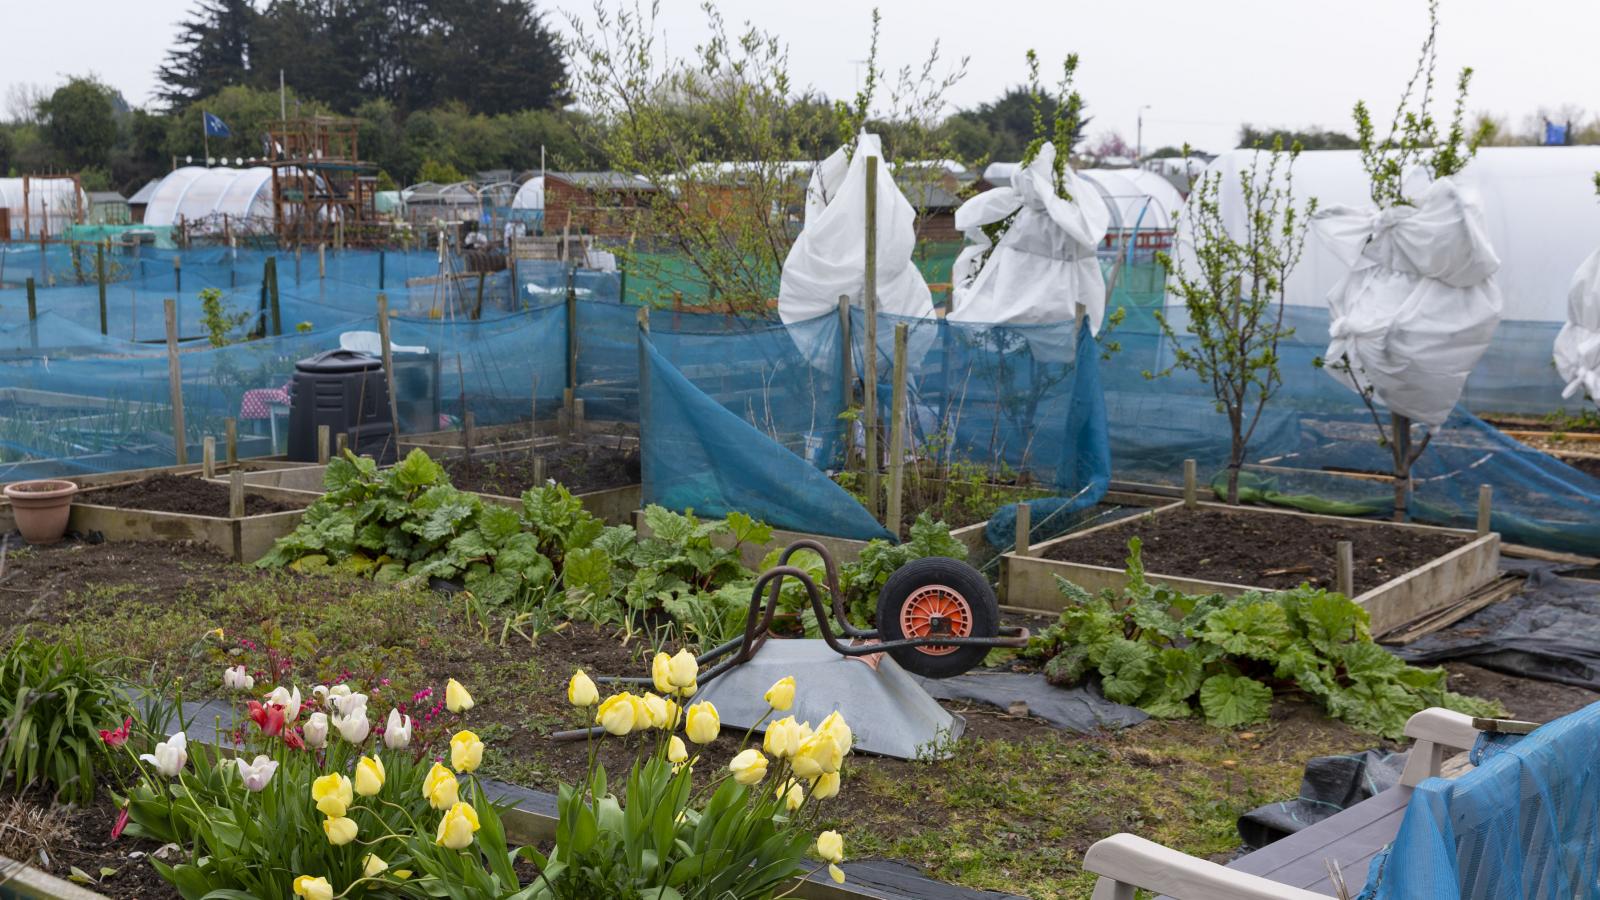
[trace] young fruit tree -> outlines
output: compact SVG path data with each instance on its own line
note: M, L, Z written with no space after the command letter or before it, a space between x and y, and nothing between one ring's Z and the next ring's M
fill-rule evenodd
M1177 261L1164 252L1157 257L1170 276L1169 289L1182 303L1186 317L1181 323L1160 312L1155 317L1174 350L1171 366L1146 378L1164 377L1181 368L1192 372L1213 390L1218 412L1227 416L1231 434L1226 502L1237 505L1239 476L1246 450L1268 403L1283 383L1277 346L1294 331L1283 324L1288 277L1302 257L1309 220L1317 206L1314 198L1297 207L1294 195L1293 166L1302 149L1297 141L1286 150L1280 135L1267 151L1258 146L1249 166L1238 173L1242 200L1243 230L1229 229L1222 202L1223 173L1215 171L1204 172L1195 183L1185 210L1191 241L1181 248Z
M1590 402L1600 402L1600 249L1585 260L1576 273L1569 291L1568 320L1554 342L1554 361L1561 378L1567 383L1561 397L1569 400L1581 394ZM1600 173L1595 173L1594 180L1596 192L1600 194Z
M1499 322L1502 300L1493 278L1500 262L1490 243L1481 201L1452 178L1468 164L1487 135L1482 128L1469 136L1464 123L1464 107L1473 70L1465 67L1458 76L1456 98L1446 131L1433 116L1438 27L1437 0L1429 2L1430 27L1413 73L1404 90L1387 133L1380 137L1364 101L1356 103L1354 114L1362 163L1370 179L1373 208L1331 207L1318 213L1312 221L1322 243L1351 268L1330 293L1330 344L1320 365L1338 381L1357 393L1371 414L1381 445L1389 449L1393 464L1395 521L1407 518L1412 467L1459 400L1468 375L1486 350ZM1414 422L1424 427L1420 441L1412 441ZM1386 428L1379 406L1389 413Z

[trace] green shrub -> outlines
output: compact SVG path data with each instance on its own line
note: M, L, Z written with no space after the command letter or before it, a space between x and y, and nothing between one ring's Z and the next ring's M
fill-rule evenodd
M1073 685L1097 672L1106 698L1140 708L1156 717L1183 718L1199 711L1210 725L1234 727L1266 720L1275 690L1294 688L1319 701L1331 716L1385 737L1400 738L1408 717L1426 707L1441 706L1473 714L1499 714L1499 705L1447 691L1445 669L1411 667L1372 641L1366 611L1345 596L1304 585L1289 592L1249 592L1236 597L1188 595L1145 581L1138 537L1130 539L1127 564L1127 582L1120 593L1108 589L1095 597L1063 579L1056 579L1069 602L1059 621L1031 640L1026 654L1042 661L1045 674L1054 684Z
M120 679L111 675L118 659L88 656L81 646L52 643L21 636L0 657L0 781L9 780L17 792L32 786L48 786L63 798L83 803L93 798L97 777L109 761L108 751L98 732L121 728L134 711Z

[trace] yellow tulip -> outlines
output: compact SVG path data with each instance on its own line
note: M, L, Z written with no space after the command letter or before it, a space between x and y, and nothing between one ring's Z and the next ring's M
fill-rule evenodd
M791 812L798 810L803 804L806 796L805 790L800 782L790 778L785 784L780 784L774 794L775 797L783 799L787 810Z
M853 736L851 729L839 712L835 710L818 726L817 731L832 734L842 757L852 750Z
M658 652L652 660L651 673L654 686L657 691L663 694L672 694L677 687L671 682L670 667L671 658L666 652Z
M387 870L388 866L386 862L374 854L368 854L364 861L363 872L364 876L369 878L377 876Z
M599 702L598 691L594 682L582 670L578 669L569 680L568 691L568 700L571 705L582 708L592 706Z
M480 827L479 819L472 805L462 802L457 802L446 812L439 825L437 834L436 843L452 850L463 850L472 843L474 834Z
M683 689L695 684L697 680L698 670L698 662L694 655L686 649L682 649L669 661L669 677L671 684L674 688Z
M386 780L386 773L382 762L379 758L371 756L364 756L356 763L354 784L355 792L362 796L372 796L378 794Z
M843 884L846 880L845 872L836 864L830 863L828 867L829 876L836 884Z
M331 900L334 896L333 888L326 878L302 875L295 878L292 887L294 894L307 900Z
M458 782L456 776L451 770L436 762L425 778L421 792L435 810L444 810L453 806L458 800Z
M627 692L609 697L599 705L596 716L597 723L603 726L607 732L615 736L623 736L628 734L639 724L648 723L636 723L636 708L634 695Z
M768 760L760 751L751 748L743 751L734 757L729 764L729 768L736 782L742 785L752 785L761 781L767 772Z
M481 764L485 746L474 732L464 730L455 734L450 740L452 768L460 772L467 773L475 771Z
M676 727L679 717L679 708L677 704L654 693L646 693L642 698L651 727L670 731Z
M318 810L328 817L342 817L353 800L353 794L350 779L336 772L314 779L312 786L312 796Z
M337 846L342 846L351 842L356 838L358 830L357 824L349 817L327 817L323 823L325 834L330 844Z
M687 762L688 756L686 745L678 735L673 735L670 739L667 752L667 760L675 765Z
M714 705L708 701L702 701L691 706L687 709L685 730L688 738L698 744L709 744L718 737L720 730L720 717Z
M835 864L843 862L843 844L842 837L837 831L827 830L819 834L816 844L816 853L820 859Z
M691 682L690 684L682 688L677 691L678 695L683 699L687 699L695 695L698 689L697 683Z
M790 716L775 721L769 724L763 738L763 747L767 754L779 759L787 758L795 754L803 741L812 734L810 726L798 723Z
M830 799L838 794L841 784L840 773L834 772L832 773L824 773L812 781L811 794L812 799L823 800Z
M791 760L791 764L796 775L806 779L816 778L825 773L837 772L842 762L843 755L840 751L833 735L827 732L819 731L802 741Z
M795 679L791 676L786 676L771 686L764 695L765 702L773 709L780 712L789 710L793 703L795 691Z
M459 713L469 710L476 704L467 689L452 677L447 683L446 690L446 705L450 712Z

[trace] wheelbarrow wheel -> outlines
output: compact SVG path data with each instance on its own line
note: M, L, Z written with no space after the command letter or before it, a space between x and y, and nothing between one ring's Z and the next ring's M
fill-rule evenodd
M961 561L938 556L915 560L892 573L878 596L877 623L880 636L886 641L946 634L961 637L994 637L998 634L999 610L992 588L979 572ZM925 645L892 649L887 652L906 670L925 677L944 678L964 673L982 662L990 649L982 646Z

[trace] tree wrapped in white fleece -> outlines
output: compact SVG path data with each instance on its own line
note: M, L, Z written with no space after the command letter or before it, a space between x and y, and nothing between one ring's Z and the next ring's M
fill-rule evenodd
M1312 226L1322 241L1351 270L1329 291L1330 341L1324 369L1337 380L1391 412L1433 427L1443 423L1461 396L1468 375L1485 352L1500 321L1503 300L1493 277L1501 263L1490 244L1481 203L1447 177L1429 183L1410 205L1397 205L1381 210L1334 206L1315 213Z
M1600 404L1600 249L1587 258L1575 275L1568 296L1567 321L1554 342L1554 360L1559 374L1567 383L1562 395L1567 400L1582 394Z
M965 202L956 212L956 225L973 243L964 248L953 266L954 300L948 320L979 323L1039 324L1075 320L1079 305L1087 311L1093 331L1098 333L1104 317L1106 289L1096 252L1106 233L1111 214L1095 187L1065 167L1062 186L1065 196L1056 190L1053 168L1057 151L1051 142L1044 143L1032 161L1016 172L1010 186L991 189ZM1012 220L994 244L982 227Z
M814 169L807 188L804 227L790 250L783 267L778 302L780 319L790 325L837 310L839 296L848 296L853 306L864 306L867 159L876 157L877 310L883 314L907 317L932 317L934 313L930 291L920 271L911 263L915 244L915 211L889 175L878 136L862 132L853 151L842 146Z

